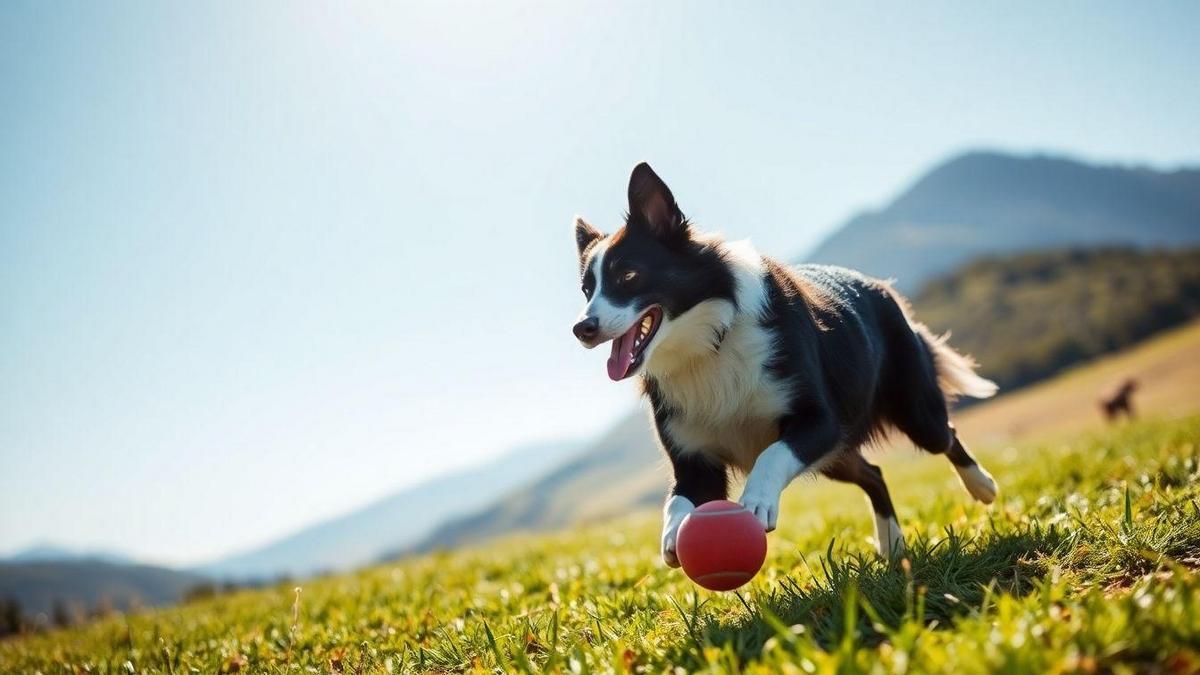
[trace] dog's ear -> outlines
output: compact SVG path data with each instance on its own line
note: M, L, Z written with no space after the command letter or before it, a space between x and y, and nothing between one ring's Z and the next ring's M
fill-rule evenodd
M687 238L688 230L687 223L679 209L669 188L647 163L643 162L635 166L631 175L628 189L629 211L629 226L643 228L653 236L664 242L671 243Z
M578 253L582 256L585 250L595 241L603 236L600 231L588 223L581 216L575 216L574 221L574 230Z

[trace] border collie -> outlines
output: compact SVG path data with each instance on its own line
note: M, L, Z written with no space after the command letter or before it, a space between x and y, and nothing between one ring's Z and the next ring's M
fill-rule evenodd
M628 187L628 214L622 227L607 236L577 216L574 227L585 308L572 330L587 349L612 341L606 372L614 382L639 375L661 446L672 465L674 478L664 509L662 555L668 566L677 567L676 532L683 518L700 503L727 498L731 470L746 477L740 503L755 515L767 532L777 527L781 491L799 475L816 473L863 488L874 511L878 552L886 557L904 549L904 541L881 470L862 457L861 448L894 427L928 453L947 455L968 493L984 504L994 501L997 485L961 443L948 417L947 402L960 394L984 399L996 392L996 385L974 373L975 364L911 317L905 300L887 283L847 269L814 265L788 266L757 253L747 242L734 243L696 231L680 210L669 188L646 163L635 166Z

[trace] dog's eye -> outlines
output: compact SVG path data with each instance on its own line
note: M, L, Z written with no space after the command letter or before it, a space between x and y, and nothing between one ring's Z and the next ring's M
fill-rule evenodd
M590 299L592 294L592 289L587 285L582 285L581 289L586 299Z
M622 273L619 278L622 283L632 282L639 274L633 270L629 270Z

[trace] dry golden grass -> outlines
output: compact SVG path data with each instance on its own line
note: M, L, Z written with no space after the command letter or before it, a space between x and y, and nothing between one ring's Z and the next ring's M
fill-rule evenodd
M1200 411L1200 320L1152 338L1131 348L1074 368L1055 378L970 408L955 416L955 422L967 443L976 446L993 446L1035 437L1041 439L1097 429L1104 425L1097 403L1101 392L1124 378L1133 377L1140 381L1140 389L1134 394L1134 403L1140 415L1151 417L1176 418Z

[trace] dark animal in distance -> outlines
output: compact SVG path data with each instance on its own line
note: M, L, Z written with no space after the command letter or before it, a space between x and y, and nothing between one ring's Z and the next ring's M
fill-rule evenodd
M1117 422L1122 415L1131 420L1135 418L1135 410L1133 406L1132 397L1139 385L1135 378L1128 378L1104 393L1099 401L1099 406L1104 417L1107 422Z

